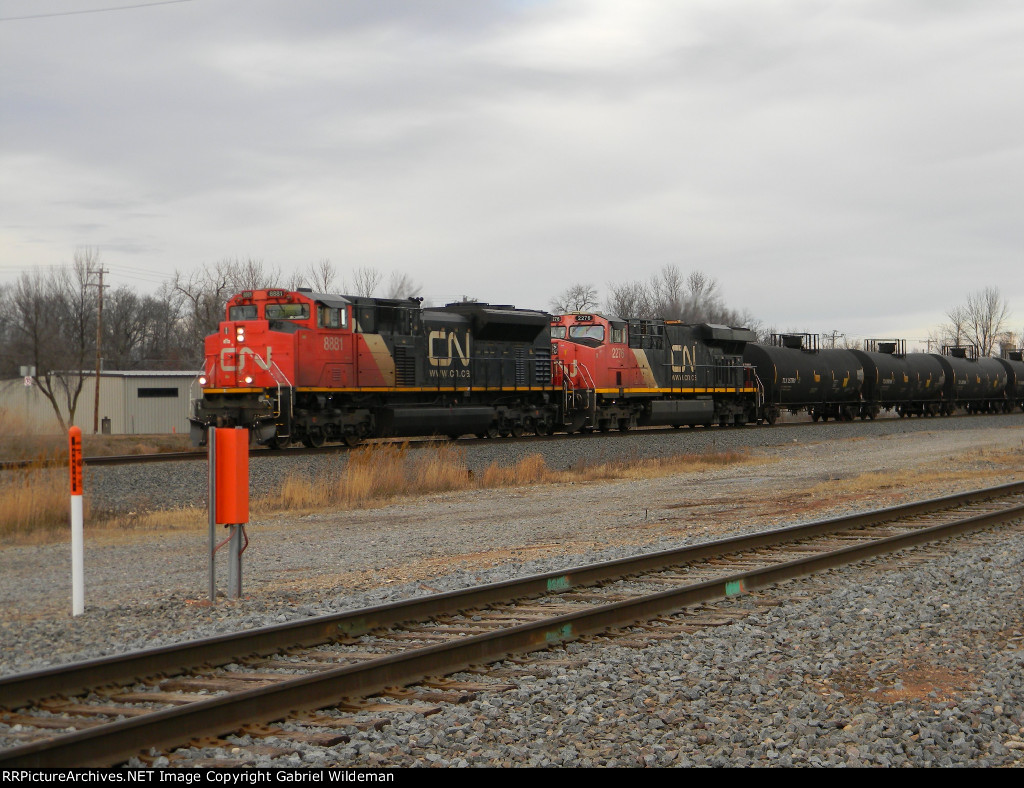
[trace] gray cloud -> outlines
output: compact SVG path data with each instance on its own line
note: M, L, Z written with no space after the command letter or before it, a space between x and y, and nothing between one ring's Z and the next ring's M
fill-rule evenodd
M339 265L407 271L436 303L465 294L538 307L574 281L608 282L647 277L669 262L716 275L730 303L778 327L870 334L923 331L971 290L996 283L1019 311L1022 307L1020 193L1024 163L1021 144L1024 9L994 0L975 3L643 2L320 3L219 0L112 13L0 24L0 103L0 278L35 265L67 261L76 246L99 247L107 267L167 271L249 254L288 267L328 257Z

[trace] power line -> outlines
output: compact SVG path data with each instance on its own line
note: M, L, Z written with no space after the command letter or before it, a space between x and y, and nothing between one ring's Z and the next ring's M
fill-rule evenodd
M193 0L155 0L154 2L134 4L132 5L81 10L58 12L30 15L15 17L0 17L0 22L26 20L66 16L110 12L137 9L163 5L191 2Z

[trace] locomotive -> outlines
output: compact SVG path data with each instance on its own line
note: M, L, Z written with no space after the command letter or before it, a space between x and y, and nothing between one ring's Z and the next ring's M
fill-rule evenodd
M1024 363L1019 352L1006 359L979 358L964 348L949 348L942 354L907 353L900 341L871 341L865 350L819 349L814 335L775 335L771 344L759 345L750 329L655 319L625 319L590 311L552 316L546 312L478 302L461 302L424 310L420 299L383 299L316 293L311 290L262 289L241 292L230 299L217 333L206 338L201 398L195 401L191 420L193 441L201 445L210 426L247 426L256 442L277 448L296 441L315 448L331 440L353 445L369 437L432 435L489 437L631 429L642 426L773 424L782 411L808 412L814 420L873 418L886 409L904 416L948 415L958 408L980 413L1024 408Z
M419 299L399 300L340 296L303 290L270 289L245 291L231 298L218 333L206 338L204 370L199 381L204 390L191 419L193 440L202 444L208 426L247 426L257 442L278 447L297 440L314 448L329 440L355 445L366 437L429 435L519 435L528 430L542 434L554 428L556 411L551 401L551 351L548 313L473 302L451 304L440 309L422 309Z
M634 426L739 425L758 419L759 397L752 367L743 363L743 349L755 336L753 331L718 325L686 325L678 321L639 319L622 320L597 313L575 313L556 317L551 326L555 386L564 389L563 421L568 432L595 428L604 432L614 428L626 431Z

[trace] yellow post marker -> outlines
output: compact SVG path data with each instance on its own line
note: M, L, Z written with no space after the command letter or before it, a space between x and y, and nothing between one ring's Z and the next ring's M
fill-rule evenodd
M69 431L69 455L70 477L71 511L72 580L72 590L73 616L84 613L84 534L82 486L82 435L80 427L72 426Z

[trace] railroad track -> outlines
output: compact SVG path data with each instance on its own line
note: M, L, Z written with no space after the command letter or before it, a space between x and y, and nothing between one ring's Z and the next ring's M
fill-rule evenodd
M82 460L86 466L104 466L157 463L179 461L205 461L209 455L205 449L191 451L147 454L88 456ZM344 444L339 443L318 447L295 446L284 449L271 449L261 446L251 448L250 453L255 456L296 456L343 453L351 449ZM56 457L47 459L0 460L0 472L45 467L65 467L67 458ZM557 433L549 436L526 436L519 438L510 437L497 439L504 443L529 443L546 442L576 438L578 434ZM361 445L389 442L408 442L413 448L433 445L439 442L448 442L449 438L432 436L423 438L399 439L372 439ZM625 432L614 431L607 433L587 433L607 439L630 436L639 432L670 433L677 432L675 427L645 427ZM808 420L781 422L769 427L773 431L792 429L812 429L820 426ZM726 430L730 431L757 428L765 425L748 424L739 427L733 426L722 427L715 425L709 427L695 426L696 430ZM460 439L460 444L472 445L493 443L494 439L465 436ZM941 423L954 419L968 418L976 421L981 417L974 415L956 414L942 419ZM883 416L875 421L905 422L894 416ZM855 425L859 422L832 422L832 426ZM910 423L931 423L935 420L914 419Z
M959 534L1024 519L1024 482L852 516L607 562L214 638L0 679L0 768L104 765L119 763L150 747L166 748L287 717L292 713L336 706L358 708L357 700L385 692L402 697L399 687L641 622L654 622L663 637L673 637L674 627L660 618L675 611L757 590L785 580ZM314 713L309 724L339 727L339 718ZM433 679L433 685L455 691L459 687Z

